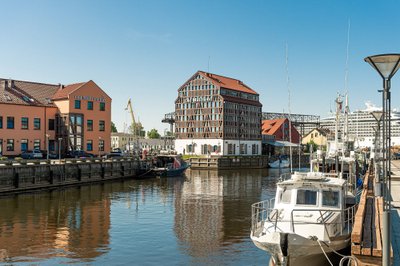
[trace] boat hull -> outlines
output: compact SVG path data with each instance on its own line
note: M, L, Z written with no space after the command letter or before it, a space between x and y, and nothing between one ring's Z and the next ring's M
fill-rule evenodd
M176 169L168 169L160 174L161 177L174 177L183 175L183 174L189 166L187 165L186 165Z
M324 265L327 261L322 249L328 256L334 250L336 251L344 249L349 245L350 235L347 237L332 241L328 244L330 248L327 247L324 243L320 242L321 246L319 245L318 241L306 238L296 234L290 233L272 232L274 233L265 234L259 237L251 235L251 239L256 246L261 249L268 252L273 258L276 265L285 265L289 266L298 265L305 265L309 266L314 265Z
M289 161L285 160L279 161L281 160L277 160L271 163L268 163L269 167L272 168L285 168L289 167L290 164Z

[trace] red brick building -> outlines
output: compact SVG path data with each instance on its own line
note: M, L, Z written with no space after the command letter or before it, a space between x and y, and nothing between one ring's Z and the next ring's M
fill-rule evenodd
M281 119L267 120L263 120L262 123L262 134L265 135L269 135L274 136L276 142L277 141L288 141L292 143L299 143L300 141L300 135L296 128L291 123L291 139L289 136L289 121L286 117Z
M73 150L82 150L96 154L102 154L110 151L111 131L111 99L95 82L91 81L69 85L49 84L0 78L0 155L15 156L26 150L38 149L58 152L60 145L62 152Z

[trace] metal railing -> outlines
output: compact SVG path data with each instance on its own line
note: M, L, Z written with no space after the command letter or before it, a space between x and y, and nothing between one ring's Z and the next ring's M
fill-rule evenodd
M349 233L354 222L356 207L355 205L345 209L321 209L311 208L293 209L290 213L290 219L286 220L281 216L282 211L278 209L273 208L274 199L263 201L252 204L252 216L251 229L252 235L257 236L265 234L265 232L263 232L265 223L268 222L273 226L275 231L278 226L278 223L290 223L290 229L294 234L296 231L296 226L308 224L323 224L328 237L330 238L334 235L331 235L327 227L327 225L338 224L342 235L347 228ZM295 214L300 212L317 212L319 215L315 222L298 220ZM329 220L333 218L335 213L339 213L340 217L339 222L337 219Z

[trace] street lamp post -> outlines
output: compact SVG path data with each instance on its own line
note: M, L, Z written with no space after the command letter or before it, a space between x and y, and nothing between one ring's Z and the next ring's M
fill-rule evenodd
M59 159L59 164L61 164L61 144L62 138L58 138L58 149L59 157L58 155Z
M374 154L375 154L374 158L375 164L375 180L380 183L382 181L380 178L380 172L379 165L378 161L380 160L380 151L381 153L380 144L380 123L382 119L383 113L382 111L372 111L371 114L377 122L376 132L375 137ZM382 196L382 192L381 191L382 187L379 187L378 191L374 191L377 196Z
M46 134L46 144L47 152L46 159L49 160L49 139L50 135L48 134Z
M379 74L383 80L382 105L382 153L383 165L382 163L383 173L384 203L383 210L384 210L383 217L383 244L382 265L386 266L390 265L390 231L391 225L390 221L391 203L391 107L390 84L391 79L400 67L400 54L382 54L366 57L364 60L372 66Z
M102 139L99 135L98 139L99 139L98 145L99 157L100 159L101 157L101 150L100 143Z

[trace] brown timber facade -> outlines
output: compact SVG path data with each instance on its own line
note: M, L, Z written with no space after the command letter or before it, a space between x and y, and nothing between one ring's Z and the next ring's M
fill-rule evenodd
M257 93L239 80L205 72L199 70L186 82L178 89L178 97L175 102L175 134L176 138L175 147L178 153L187 154L232 155L259 155L261 151L261 104Z

